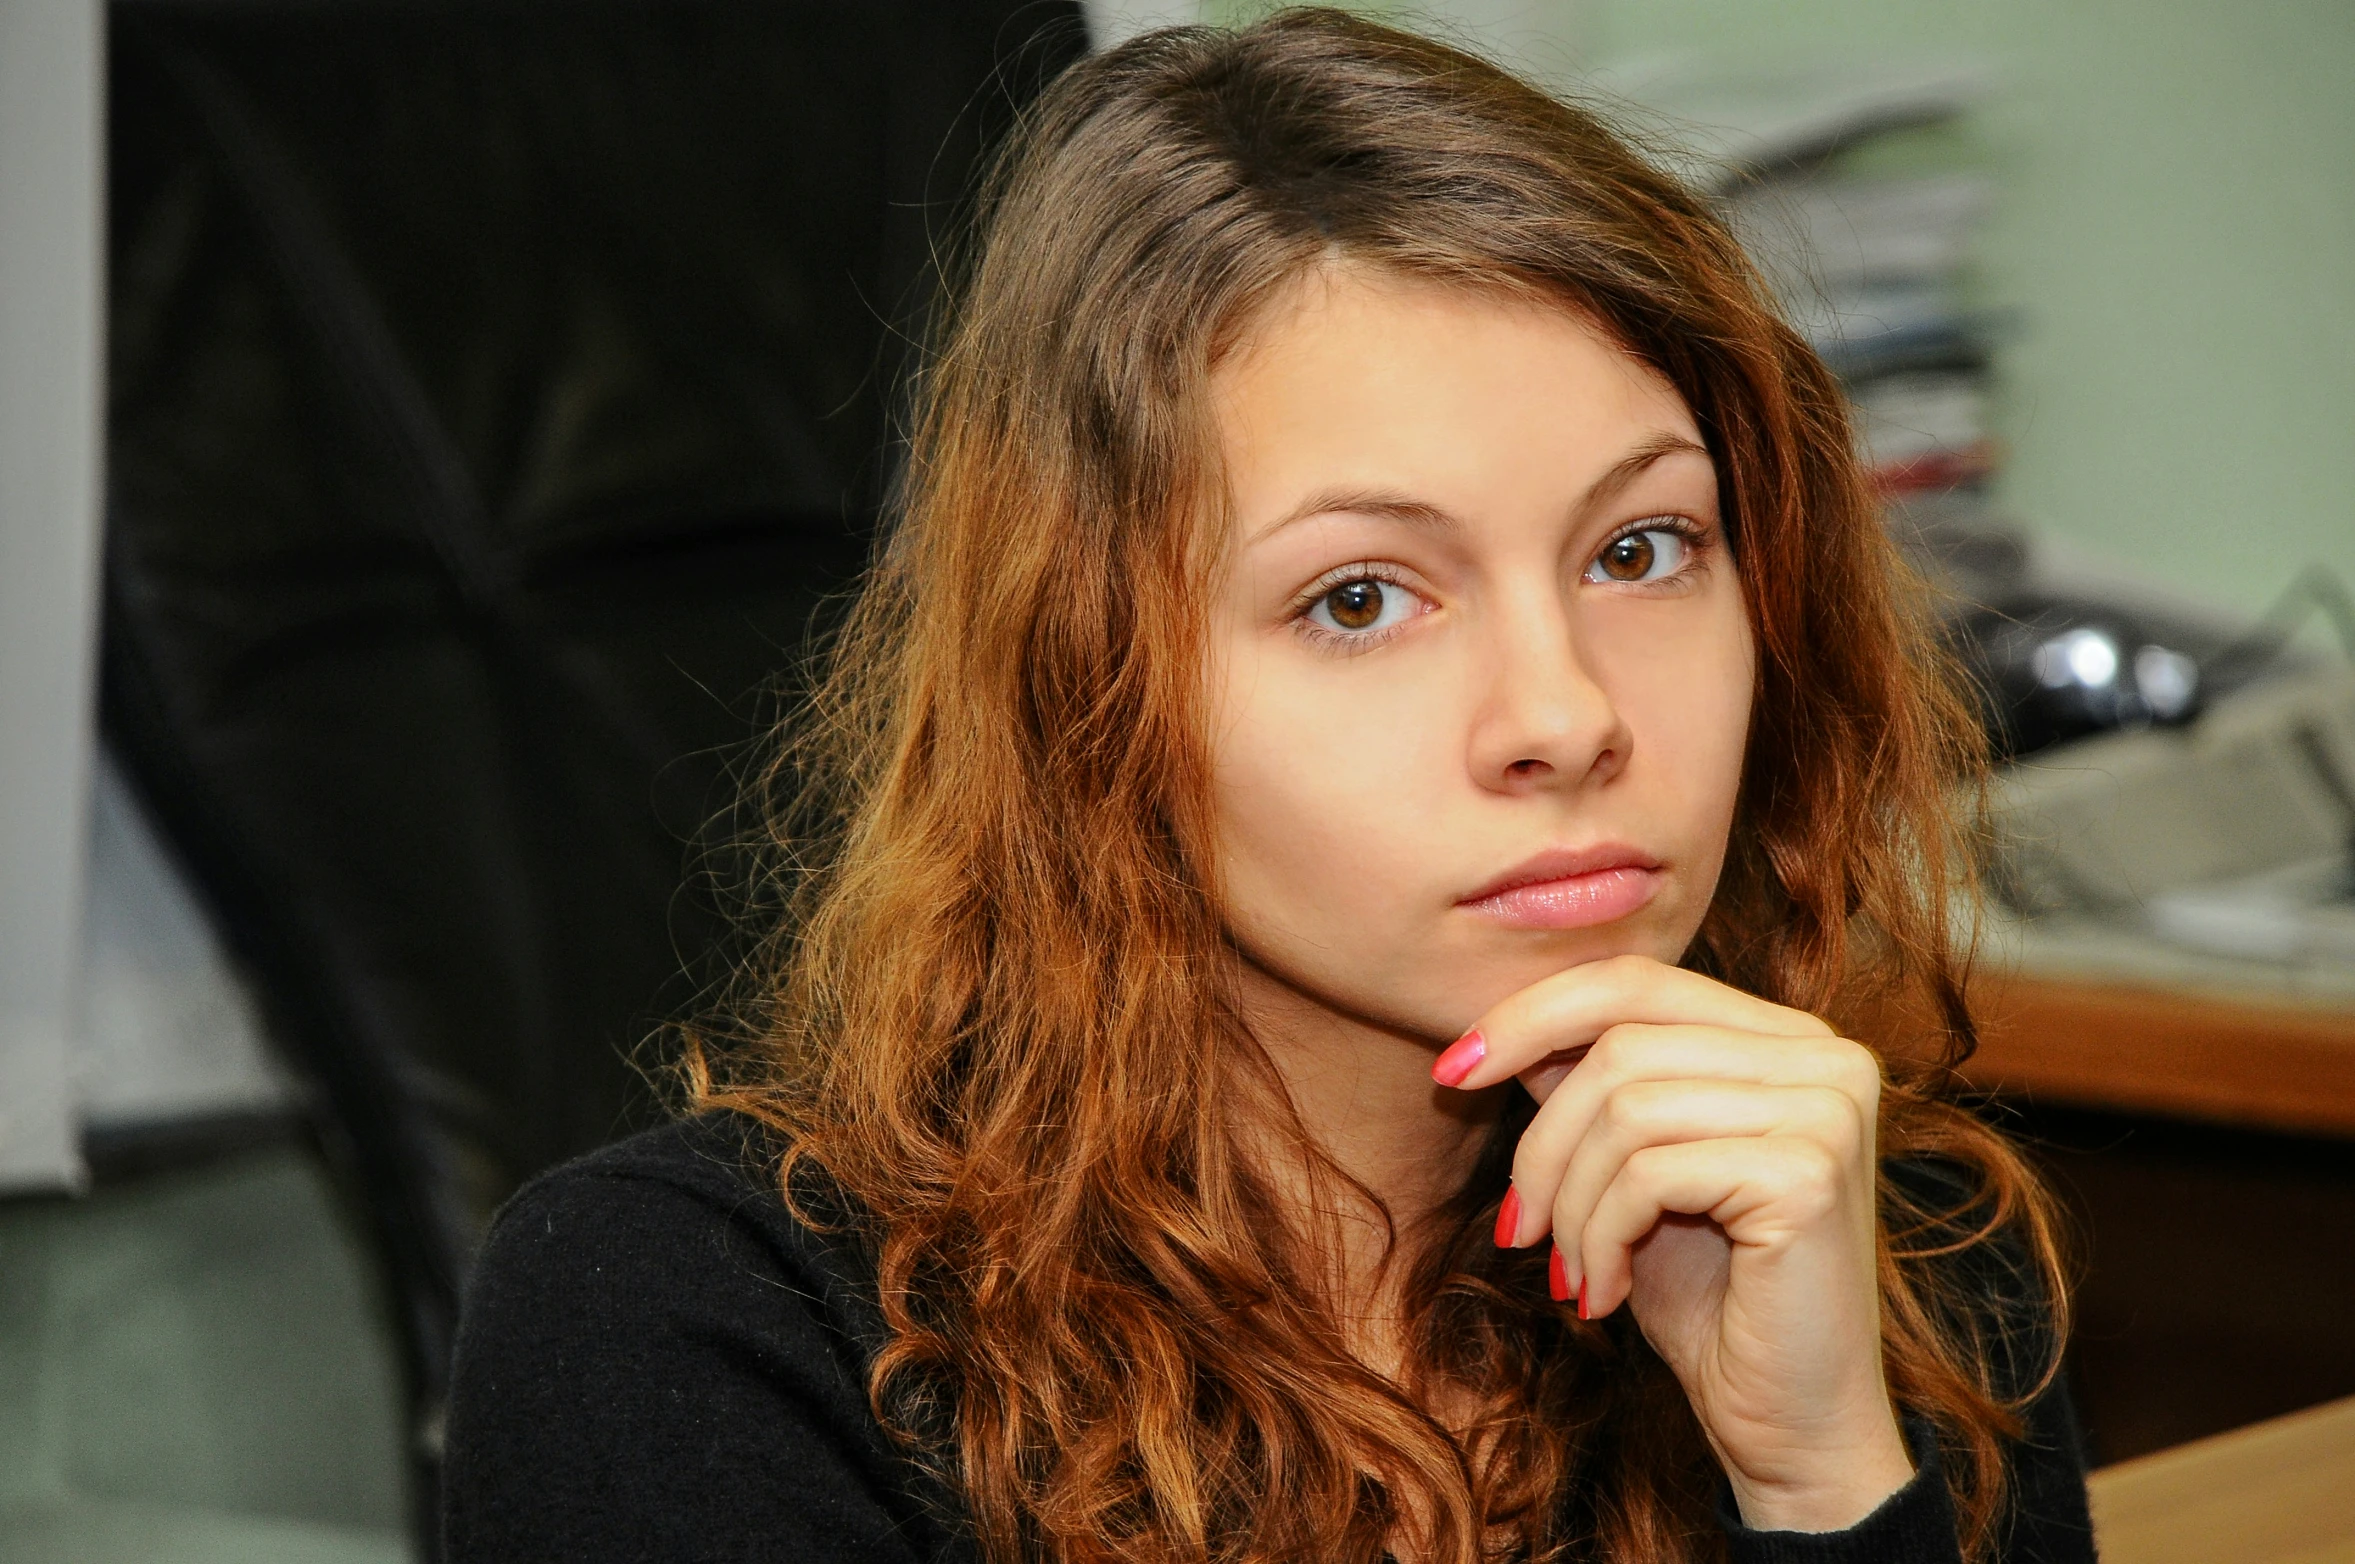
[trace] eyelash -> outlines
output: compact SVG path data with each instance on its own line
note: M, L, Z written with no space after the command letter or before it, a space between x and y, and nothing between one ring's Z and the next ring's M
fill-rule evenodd
M1702 560L1714 542L1702 526L1688 517L1672 514L1663 514L1638 519L1617 530L1602 542L1580 571L1582 580L1587 569L1614 545L1628 537L1649 531L1668 532L1680 538L1687 549L1687 559L1674 574L1654 582L1610 583L1628 590L1651 591L1669 587L1689 576Z
M1306 587L1291 605L1290 617L1297 634L1337 654L1352 655L1388 642L1404 625L1371 635L1340 635L1316 625L1308 617L1318 603L1337 588L1358 580L1375 580L1411 593L1416 590L1396 567L1373 561L1363 561L1331 569ZM1687 561L1674 575L1657 582L1613 583L1630 590L1647 591L1669 586L1690 574L1712 542L1702 527L1689 518L1671 514L1641 518L1617 530L1600 544L1588 563L1624 538L1646 531L1667 531L1681 538L1688 551Z
M1294 630L1312 643L1338 655L1352 655L1386 643L1403 628L1403 624L1372 634L1338 634L1318 625L1308 617L1320 601L1338 588L1355 581L1372 580L1421 596L1396 567L1372 560L1338 567L1315 579L1294 601L1290 613Z

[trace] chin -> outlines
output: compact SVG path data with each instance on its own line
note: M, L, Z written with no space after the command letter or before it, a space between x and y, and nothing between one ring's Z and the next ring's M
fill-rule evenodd
M1681 930L1662 926L1662 920L1646 917L1626 919L1614 924L1574 929L1524 929L1493 927L1480 930L1475 939L1480 952L1474 957L1484 969L1515 973L1521 986L1575 965L1627 955L1638 955L1673 963L1690 941Z
M1448 1014L1466 1010L1475 1017L1511 994L1562 971L1589 963L1631 954L1673 965L1681 959L1691 937L1678 930L1636 925L1631 919L1629 925L1575 930L1491 930L1452 967L1446 987L1452 990Z

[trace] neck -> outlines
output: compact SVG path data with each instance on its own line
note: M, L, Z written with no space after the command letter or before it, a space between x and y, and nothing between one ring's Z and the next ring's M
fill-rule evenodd
M1483 1150L1510 1086L1471 1094L1438 1087L1429 1076L1434 1050L1429 1039L1351 1016L1246 962L1241 987L1243 1017L1269 1055L1311 1140L1323 1154L1384 1205L1403 1247L1440 1207L1457 1195ZM1319 1208L1319 1182L1303 1167L1281 1183L1297 1203L1300 1232L1341 1231L1338 1305L1344 1316L1370 1328L1362 1349L1385 1361L1394 1355L1395 1290L1411 1267L1389 1253L1388 1233L1371 1210Z

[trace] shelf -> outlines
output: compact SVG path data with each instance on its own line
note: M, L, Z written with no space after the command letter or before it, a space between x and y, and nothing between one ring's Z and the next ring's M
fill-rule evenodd
M1975 1087L2042 1103L2154 1114L2284 1132L2355 1137L2355 1004L2284 1002L2154 984L2015 976L1984 978L1975 991L1982 1024L1981 1047L1963 1073Z

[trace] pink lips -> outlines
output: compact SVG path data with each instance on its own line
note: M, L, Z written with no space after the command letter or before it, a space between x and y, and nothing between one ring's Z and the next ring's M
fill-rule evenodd
M1659 860L1620 844L1604 844L1583 849L1557 849L1541 853L1458 902L1465 909L1509 926L1540 929L1573 929L1608 923L1637 911L1657 895L1662 878Z

